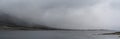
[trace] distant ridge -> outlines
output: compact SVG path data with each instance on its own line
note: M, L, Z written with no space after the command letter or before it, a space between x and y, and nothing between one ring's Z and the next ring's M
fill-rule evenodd
M41 25L35 26L30 26L32 27L26 26L22 26L14 25L10 25L6 24L8 25L0 25L0 30L59 30L72 31L111 31L113 30L100 29L62 29L49 27Z
M0 24L0 30L60 30L73 31L112 31L114 30L101 29L62 29L49 27L41 25L31 26L23 26L12 24Z

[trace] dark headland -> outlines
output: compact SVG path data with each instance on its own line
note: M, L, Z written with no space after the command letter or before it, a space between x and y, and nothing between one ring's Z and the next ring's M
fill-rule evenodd
M65 29L60 29L49 27L41 25L33 26L21 26L17 25L5 24L0 24L0 30L67 30Z

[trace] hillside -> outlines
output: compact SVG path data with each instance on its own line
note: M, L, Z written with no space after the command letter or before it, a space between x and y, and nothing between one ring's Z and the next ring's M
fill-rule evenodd
M0 30L64 30L62 29L58 29L45 26L41 25L35 26L30 26L32 27L28 26L21 26L15 25L5 24L3 25L4 24L0 25Z

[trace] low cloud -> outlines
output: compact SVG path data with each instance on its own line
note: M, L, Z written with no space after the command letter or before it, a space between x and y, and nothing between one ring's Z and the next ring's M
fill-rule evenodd
M0 0L0 10L6 14L7 14L13 17L14 18L9 18L13 20L11 21L17 23L15 24L20 24L20 25L22 24L26 25L19 20L21 20L25 21L27 24L32 25L38 24L39 25L45 25L51 27L57 28L70 29L107 29L116 30L120 30L119 27L120 29L120 18L119 13L120 15L119 11L120 13L119 9L120 11L119 3L120 5L119 0Z

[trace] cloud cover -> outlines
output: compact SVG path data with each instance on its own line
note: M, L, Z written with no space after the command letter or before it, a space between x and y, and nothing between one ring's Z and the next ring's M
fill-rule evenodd
M15 24L19 23L18 24L20 23L17 21L22 20L23 20L27 22L28 24L33 25L37 24L41 25L45 25L51 27L66 29L107 29L116 30L120 30L119 27L120 29L120 10L119 12L120 8L119 3L120 1L118 0L0 0L0 9L2 12L6 12L5 13L15 17L16 18L18 19L11 18L13 19L11 20L17 23Z

